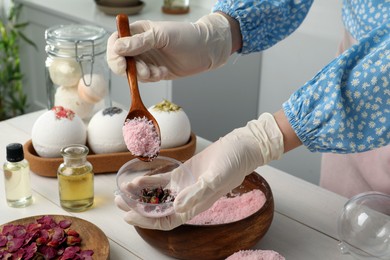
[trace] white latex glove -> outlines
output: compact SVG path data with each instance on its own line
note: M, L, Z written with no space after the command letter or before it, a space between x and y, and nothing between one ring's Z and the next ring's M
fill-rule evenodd
M130 24L131 37L118 38L117 31L109 37L107 47L107 61L109 66L113 72L119 75L125 75L126 68L126 64L124 56L132 56L135 58L138 75L138 80L145 82L149 82L172 79L191 75L216 68L226 63L231 53L232 45L230 26L227 19L219 14L213 13L200 18L196 23L184 22L155 22L147 20L134 22Z
M132 225L153 229L169 230L185 223L193 217L209 208L220 198L242 183L246 175L250 174L258 167L280 158L284 151L283 138L282 134L273 116L269 113L265 113L260 116L258 120L253 120L247 123L246 127L238 128L217 141L184 163L190 170L197 181L184 189L177 195L174 202L175 214L161 218L150 218L144 217L129 208L118 195L115 199L117 206L126 212L124 220ZM176 181L182 182L189 181L186 178L174 176L175 172L174 170L171 177ZM145 182L154 182L153 178L149 177L143 177ZM169 176L165 175L161 178L165 179ZM155 183L159 183L158 179ZM142 181L142 178L137 180Z

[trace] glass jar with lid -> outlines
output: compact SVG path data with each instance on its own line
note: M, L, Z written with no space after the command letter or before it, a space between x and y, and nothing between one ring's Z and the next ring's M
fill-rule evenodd
M111 75L105 58L108 33L102 28L90 25L69 24L71 25L60 25L49 28L45 31L46 49L47 56L45 64L46 72L46 84L48 99L48 110L55 106L62 106L73 111L85 121L88 121L96 111L105 107L111 106L110 84L111 80Z

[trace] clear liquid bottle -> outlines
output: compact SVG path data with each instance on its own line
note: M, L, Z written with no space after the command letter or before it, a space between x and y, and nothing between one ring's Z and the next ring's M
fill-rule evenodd
M77 144L71 145L62 148L61 151L64 161L59 167L57 174L59 186L59 191L60 203L63 208L69 211L83 211L91 207L94 201L94 177L93 168L90 162L87 161L87 155L89 150L86 146Z
M12 143L6 146L6 157L7 161L3 164L4 175L4 179L6 198L8 205L12 207L26 207L32 203L32 197L30 177L30 169L28 161L24 159L23 146L19 143Z

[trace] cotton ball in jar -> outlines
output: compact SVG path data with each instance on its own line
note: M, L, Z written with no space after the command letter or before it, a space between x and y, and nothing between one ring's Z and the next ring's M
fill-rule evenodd
M62 147L71 144L86 144L87 136L86 126L78 115L73 112L73 111L60 106L56 106L41 115L33 124L31 137L33 146L35 150L40 157L61 157L60 151Z
M82 75L80 66L76 60L72 59L59 58L55 58L50 61L49 66L49 74L51 79L53 83L59 86L73 86L77 85Z
M87 136L88 144L92 151L97 154L105 153L109 153L122 152L127 151L122 132L122 127L127 115L128 111L117 107L111 107L100 110L96 113L91 119L88 125L87 132Z
M61 86L57 88L54 99L55 99L54 105L57 106L62 106L66 108L70 109L76 113L82 119L88 119L92 116L93 112L94 105L87 102L81 99L78 93L77 87L75 86L69 87L63 86Z
M92 78L90 74L86 74L79 80L78 85L78 93L81 98L82 99L87 102L93 104L97 103L103 99L107 94L108 90L108 84L103 75L99 74L92 74Z
M190 121L187 115L181 107L167 100L165 100L147 109L154 117L159 125L161 136L161 149L165 149L177 147L181 146L185 144L189 141L191 133L191 128Z

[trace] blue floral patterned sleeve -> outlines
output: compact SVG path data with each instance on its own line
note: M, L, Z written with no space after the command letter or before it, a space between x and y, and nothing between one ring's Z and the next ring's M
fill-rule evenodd
M313 0L226 0L218 0L214 6L213 11L220 11L225 13L239 21L242 35L243 45L240 51L243 54L264 50L272 46L285 38L298 28L306 16L312 4Z
M295 132L306 147L311 151L345 153L360 152L383 146L390 142L390 87L389 83L390 49L390 23L386 22L370 32L360 39L359 43L353 46L326 66L311 80L292 95L288 101L283 104L284 111Z
M390 0L344 0L342 16L346 28L359 42L334 60L320 71L317 75L294 93L283 105L284 112L297 135L306 147L311 151L345 153L360 152L380 147L390 143L390 102L389 73L390 48L389 37L390 26L388 22L390 6ZM241 53L245 54L260 51L270 47L292 33L302 22L311 6L313 1L297 0L278 0L218 0L212 11L222 11L239 21L243 43Z

